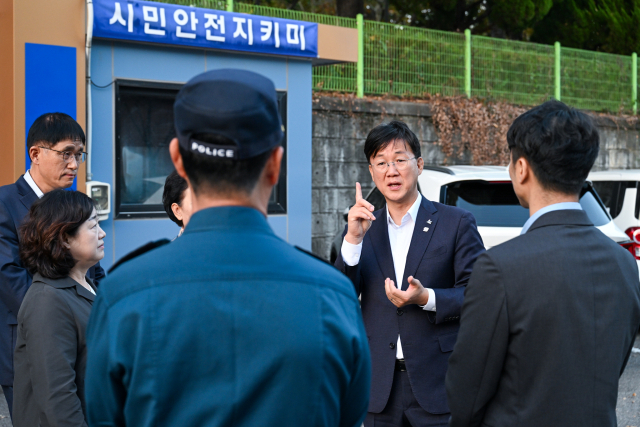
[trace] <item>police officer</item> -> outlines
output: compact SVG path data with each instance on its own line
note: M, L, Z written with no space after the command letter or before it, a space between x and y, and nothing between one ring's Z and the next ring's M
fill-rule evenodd
M283 154L281 125L273 82L255 73L238 70L215 70L198 75L181 88L174 106L177 137L170 143L170 153L177 172L189 182L194 213L181 238L121 265L101 286L88 329L88 364L86 372L86 400L89 425L217 426L360 426L367 412L371 368L367 341L354 288L337 270L292 247L273 233L266 220L268 201L279 176Z

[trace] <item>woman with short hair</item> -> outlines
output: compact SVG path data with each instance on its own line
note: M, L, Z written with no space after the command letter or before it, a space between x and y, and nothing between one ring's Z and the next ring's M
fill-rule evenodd
M55 190L46 194L32 205L28 216L20 229L20 254L23 265L33 274L33 282L26 294L18 314L18 333L14 359L15 372L14 385L13 425L17 427L52 426L87 426L84 397L84 378L87 354L85 333L96 291L94 284L87 276L88 269L104 257L104 233L98 223L97 212L91 199L82 192Z

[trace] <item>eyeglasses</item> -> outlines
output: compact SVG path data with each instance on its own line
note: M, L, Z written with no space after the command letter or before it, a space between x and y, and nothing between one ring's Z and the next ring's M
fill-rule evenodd
M415 156L414 158L406 159L401 158L397 159L393 162L388 163L383 161L372 164L372 166L376 171L381 173L386 172L391 165L394 165L397 170L400 171L405 170L408 166L410 161L416 159Z
M62 156L62 157L65 162L69 163L71 158L74 157L77 164L81 164L81 163L85 162L87 154L86 152L76 153L74 153L70 151L62 151L56 150L42 146L37 146L40 148L46 149L47 150L56 152L63 155Z

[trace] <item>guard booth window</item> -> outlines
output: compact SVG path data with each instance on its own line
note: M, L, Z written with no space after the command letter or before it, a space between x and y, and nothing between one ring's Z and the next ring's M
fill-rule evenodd
M181 85L118 80L116 87L116 219L167 217L162 205L162 196L165 178L174 168L169 155L168 147L170 142L175 136L173 113L173 103ZM284 140L285 152L279 183L272 194L269 205L269 214L286 214L286 134ZM286 92L279 92L278 97L280 113L286 130Z

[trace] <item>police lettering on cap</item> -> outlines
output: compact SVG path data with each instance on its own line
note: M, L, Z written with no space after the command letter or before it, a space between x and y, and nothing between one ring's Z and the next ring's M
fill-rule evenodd
M174 105L175 128L179 142L183 149L200 155L224 159L242 160L262 154L280 144L283 138L282 124L278 109L276 89L272 82L263 76L250 71L230 69L206 71L187 82L177 95ZM220 145L198 140L197 135L203 134L219 137ZM229 145L222 142L229 141Z
M219 145L216 145L196 140L197 139L190 139L191 146L190 148L192 152L194 152L207 155L213 157L223 158L230 159L237 159L237 151L235 147Z

